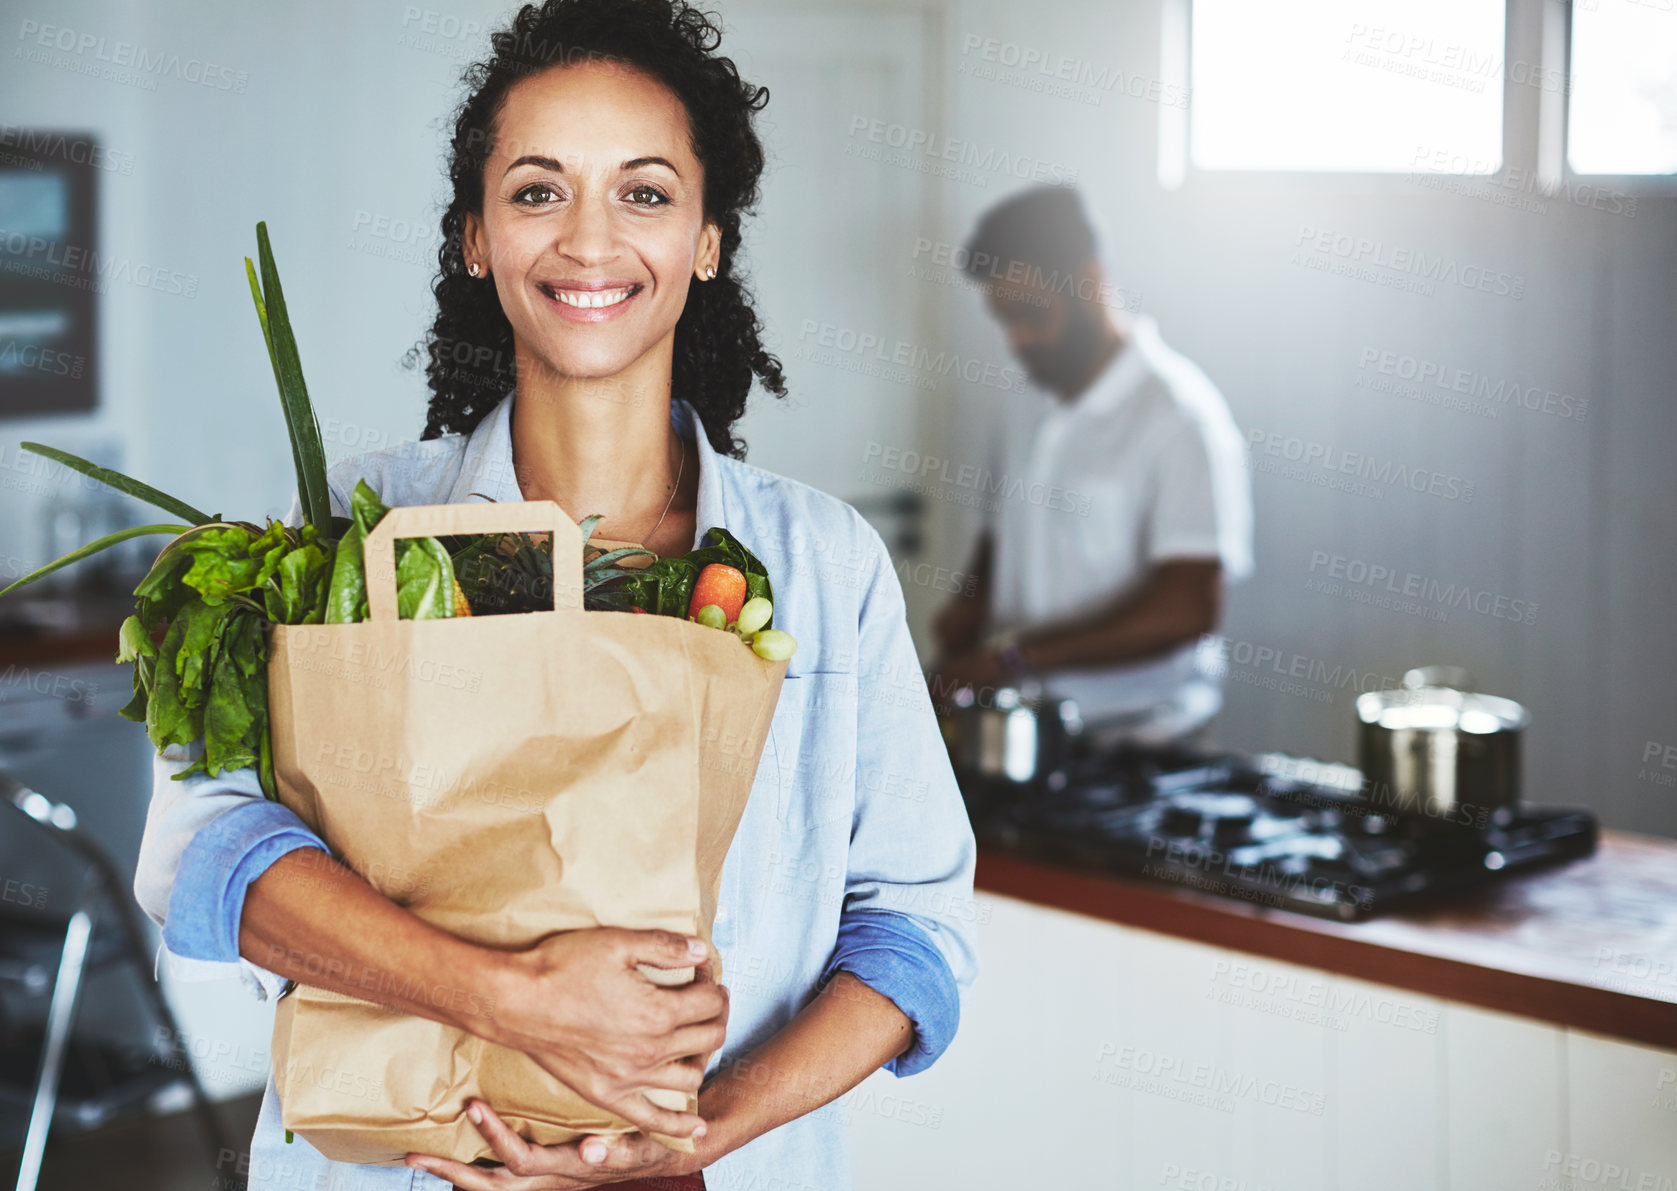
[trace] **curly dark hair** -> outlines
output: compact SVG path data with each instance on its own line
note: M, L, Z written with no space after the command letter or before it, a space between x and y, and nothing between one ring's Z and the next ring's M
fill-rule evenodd
M768 90L743 81L733 61L715 53L722 37L717 19L680 0L547 0L524 6L508 27L492 35L490 57L470 66L462 77L467 96L456 110L448 171L453 196L442 218L443 239L433 291L439 308L429 334L409 354L410 365L424 355L431 396L423 439L471 431L499 402L517 379L512 330L493 289L469 278L461 252L466 213L482 214L485 165L494 145L495 123L512 85L550 67L598 61L626 64L658 80L680 100L688 116L693 152L704 168L703 212L722 232L716 278L691 287L675 330L672 393L695 406L714 450L743 459L746 445L731 429L744 412L753 377L778 398L787 394L780 361L761 345L761 325L736 262L743 216L756 205L765 159L752 117L768 102Z

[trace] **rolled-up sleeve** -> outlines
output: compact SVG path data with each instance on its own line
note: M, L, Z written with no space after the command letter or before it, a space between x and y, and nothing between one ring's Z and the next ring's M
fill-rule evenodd
M825 975L846 969L890 1000L915 1024L915 1044L885 1067L901 1077L929 1067L953 1040L966 994L977 975L976 912L972 888L976 846L909 632L901 587L885 546L868 526L875 562L860 608L856 801L839 935Z
M235 770L212 778L201 775L176 780L202 746L197 741L190 748L172 747L155 759L153 791L136 867L135 896L143 911L163 928L164 947L172 975L181 979L216 979L238 972L258 996L274 996L285 981L241 957L238 951L239 923L247 889L278 857L301 847L327 848L290 809L264 798L254 769Z

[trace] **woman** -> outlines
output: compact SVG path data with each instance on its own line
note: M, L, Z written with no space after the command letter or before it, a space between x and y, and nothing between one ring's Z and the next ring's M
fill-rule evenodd
M269 996L290 976L353 995L370 984L406 990L395 1006L524 1050L563 1081L644 1129L695 1139L694 1154L677 1153L637 1135L542 1148L525 1144L483 1103L468 1110L504 1166L487 1168L412 1154L405 1169L331 1164L301 1139L286 1143L271 1078L250 1157L250 1188L573 1188L658 1178L658 1186L849 1186L843 1119L814 1112L884 1064L900 1076L926 1067L947 1047L975 969L971 905L973 843L907 631L900 585L880 538L842 501L744 464L733 430L753 380L783 396L779 363L765 351L737 266L742 215L755 201L764 158L751 119L767 98L716 53L716 27L680 0L551 0L522 10L468 77L471 93L457 114L427 372L432 392L425 440L340 463L331 474L335 510L364 476L390 505L550 498L569 511L604 512L600 536L638 541L662 557L687 551L709 525L726 526L757 552L777 580L777 620L798 638L750 801L725 865L713 936L731 990L708 980L670 990L647 981L635 964L682 968L707 955L703 943L660 932L600 929L565 932L517 954L478 947L419 921L335 861L289 810L262 799L253 773L170 781L191 759L184 750L161 758L135 890L181 965L236 963ZM697 1116L654 1106L648 1089L700 1090ZM370 971L422 974L424 980L365 981ZM721 1048L708 1078L695 1057Z

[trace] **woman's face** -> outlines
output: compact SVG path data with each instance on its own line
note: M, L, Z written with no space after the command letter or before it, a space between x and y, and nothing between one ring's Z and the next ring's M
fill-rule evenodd
M465 259L486 270L514 332L522 370L531 365L561 377L601 378L619 375L672 336L694 277L717 265L719 231L703 218L703 171L691 148L687 116L679 100L663 84L629 67L590 63L554 68L523 79L510 89L497 121L494 149L485 166L483 215L465 218Z

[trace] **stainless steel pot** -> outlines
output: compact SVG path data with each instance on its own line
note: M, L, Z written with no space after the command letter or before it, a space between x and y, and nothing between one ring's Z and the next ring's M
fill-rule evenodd
M1360 765L1366 781L1365 794L1378 810L1408 816L1423 816L1483 828L1497 809L1514 805L1519 799L1519 747L1529 716L1521 705L1509 699L1478 693L1471 675L1459 667L1432 666L1411 670L1403 676L1401 689L1365 693L1357 699Z
M1038 689L1022 690L1010 687L978 689L961 688L954 691L939 723L958 775L1025 785L1045 781L1065 767L1083 725L1074 701L1048 696Z

